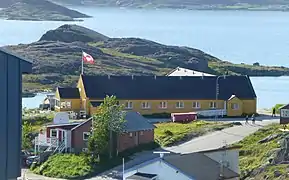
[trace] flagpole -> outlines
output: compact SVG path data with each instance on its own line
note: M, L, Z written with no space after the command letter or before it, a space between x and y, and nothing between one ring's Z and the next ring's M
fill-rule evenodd
M83 75L84 68L83 55L83 50L82 52L82 60L81 71L81 75Z

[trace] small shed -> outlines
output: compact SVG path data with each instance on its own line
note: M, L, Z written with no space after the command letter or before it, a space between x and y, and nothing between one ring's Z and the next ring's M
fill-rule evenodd
M289 104L287 104L281 107L280 108L280 124L288 124L289 122Z
M0 140L2 147L0 150L0 179L17 179L17 177L21 176L21 166L20 162L21 156L21 135L22 102L22 73L32 73L32 63L12 53L5 49L0 47L0 82L1 86L0 91Z
M171 113L171 117L173 122L189 122L193 121L197 119L197 113L195 112L189 112L187 113Z

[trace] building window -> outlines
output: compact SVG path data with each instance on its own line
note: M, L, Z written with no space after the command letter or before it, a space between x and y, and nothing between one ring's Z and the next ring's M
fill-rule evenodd
M86 141L88 140L90 133L88 132L83 132L83 140Z
M50 132L50 137L57 137L57 130L55 129L51 129Z
M210 108L216 108L216 102L210 102Z
M176 103L176 108L184 108L184 102L180 101Z
M167 107L167 102L163 101L164 102L160 102L159 107L161 109L166 109Z
M55 105L56 107L60 107L60 101L59 100L55 100Z
M125 104L125 108L128 109L132 109L133 107L133 103L131 101L127 101Z
M140 132L141 137L144 133L143 131L140 131Z
M66 102L66 108L69 108L70 110L71 106L71 102L67 101L69 102Z
M236 110L240 109L239 108L239 104L235 103L232 103L231 105L231 109Z
M193 102L192 105L192 107L197 109L200 108L200 103L196 101L197 102Z
M142 106L141 104L142 109L150 109L150 103L148 102L142 102Z
M129 135L131 138L133 134L131 133L129 133Z
M70 109L71 107L71 102L69 101L65 101L60 103L61 108L67 109L65 108Z

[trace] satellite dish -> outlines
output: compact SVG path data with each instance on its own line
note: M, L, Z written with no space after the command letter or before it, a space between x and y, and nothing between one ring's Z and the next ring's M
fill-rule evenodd
M54 124L62 124L69 123L69 116L67 112L59 112L55 114L53 121Z

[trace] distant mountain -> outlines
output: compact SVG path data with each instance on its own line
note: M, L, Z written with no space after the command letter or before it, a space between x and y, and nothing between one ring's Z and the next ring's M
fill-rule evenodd
M153 41L137 38L111 38L89 29L76 25L63 25L56 29L48 31L41 37L39 41L29 44L22 44L4 47L14 52L33 60L33 75L25 75L23 80L25 89L40 89L44 87L69 86L76 82L81 70L81 65L82 51L86 52L93 56L95 60L95 64L85 64L84 68L85 74L97 75L164 75L178 66L210 73L215 74L228 74L258 76L274 76L289 75L289 69L284 67L273 67L263 66L256 63L254 65L236 64L221 60L200 50L188 47L164 45Z
M74 10L69 9L65 7L51 2L46 0L8 0L12 4L4 9L0 10L0 17L10 20L24 20L45 21L74 21L76 17L77 18L85 18L89 17L89 16Z
M56 2L65 4L86 5L108 6L111 7L126 7L149 8L165 8L188 9L198 9L211 10L209 9L216 10L233 10L237 9L242 10L288 10L289 0L72 0L74 1L68 0L51 0Z

